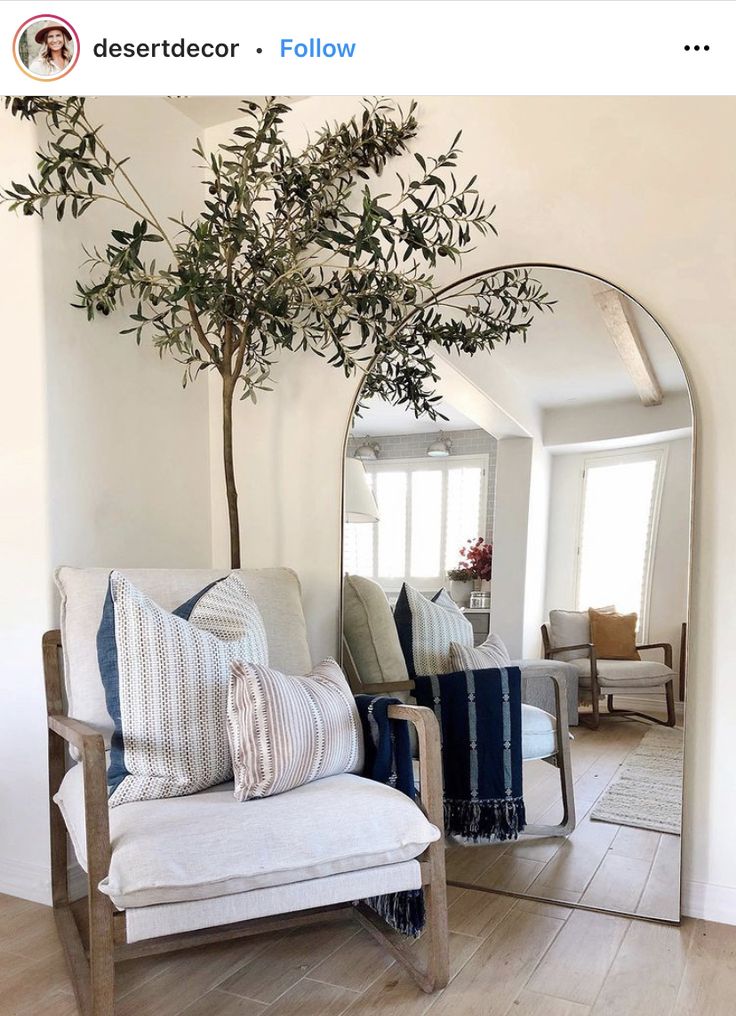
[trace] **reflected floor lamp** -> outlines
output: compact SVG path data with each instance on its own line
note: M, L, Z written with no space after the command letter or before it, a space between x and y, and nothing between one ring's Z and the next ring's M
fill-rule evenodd
M345 460L345 521L352 523L375 523L379 521L378 509L372 493L368 485L365 470L361 461L355 458L350 457Z

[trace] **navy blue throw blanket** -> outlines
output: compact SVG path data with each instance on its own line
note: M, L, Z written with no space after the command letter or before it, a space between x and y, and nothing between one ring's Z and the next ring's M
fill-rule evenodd
M365 752L364 776L396 788L414 800L416 795L413 773L411 746L407 722L388 719L388 706L401 703L399 699L387 696L356 695L356 702L363 729ZM425 923L424 898L422 888L373 897L364 901L392 927L402 934L417 937L421 932Z
M521 675L518 667L461 671L448 674L416 677L414 695L418 703L433 710L440 724L444 783L444 818L446 831L476 843L516 839L526 824L522 787Z

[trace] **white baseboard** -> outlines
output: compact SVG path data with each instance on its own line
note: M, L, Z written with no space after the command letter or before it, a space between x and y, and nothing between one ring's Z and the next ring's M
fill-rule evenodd
M51 900L50 867L45 865L39 865L16 859L0 858L0 893L28 900L50 906Z
M15 859L0 859L0 893L51 906L51 893L50 870L48 866L33 864ZM68 867L68 882L70 897L73 901L87 894L87 875L74 860Z
M682 889L682 910L684 915L723 924L736 925L736 887L725 886L694 881L684 881Z

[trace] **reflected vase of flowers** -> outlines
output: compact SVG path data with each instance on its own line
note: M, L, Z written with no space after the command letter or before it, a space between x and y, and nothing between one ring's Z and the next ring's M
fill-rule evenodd
M448 570L447 575L450 594L455 602L460 606L467 606L470 599L470 594L472 590L490 591L490 582L492 570L492 544L488 542L482 537L466 540L466 545L460 549L460 560L457 568Z

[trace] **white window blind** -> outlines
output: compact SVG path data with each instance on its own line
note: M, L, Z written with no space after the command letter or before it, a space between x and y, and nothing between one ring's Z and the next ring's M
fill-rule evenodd
M377 503L380 519L378 523L347 523L345 527L344 566L347 572L374 578L388 591L396 591L404 580L421 587L444 584L446 569L458 566L460 550L467 540L486 534L487 456L452 456L447 459L380 460L364 463L367 479Z
M626 455L597 457L586 460L584 471L583 502L579 535L577 599L578 609L613 604L619 613L638 613L638 632L642 636L646 631L653 554L665 461L664 449L652 449Z

